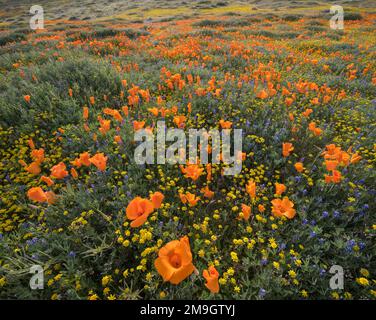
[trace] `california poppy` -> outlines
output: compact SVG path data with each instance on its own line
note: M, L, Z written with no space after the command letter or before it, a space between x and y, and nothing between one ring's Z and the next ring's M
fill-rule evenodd
M110 130L111 126L111 120L109 120L99 119L100 123L100 126L99 131L100 131L102 135L104 135Z
M68 175L69 174L67 170L66 169L66 165L62 162L60 162L60 163L54 166L50 169L52 177L58 179L62 179Z
M266 90L261 90L261 91L257 93L256 97L261 99L265 99L268 98L268 94Z
M124 106L123 105L122 110L126 117L127 115L128 117L129 111L129 110L128 106Z
M303 163L302 162L298 162L294 164L295 169L299 172L302 172L304 169Z
M185 176L186 178L190 178L194 181L195 181L199 178L202 173L204 169L199 167L199 165L195 164L188 164L186 167L182 166L180 166L182 172Z
M29 146L32 150L35 149L35 145L31 137L28 141L28 144Z
M118 144L121 144L122 142L121 136L119 135L115 135L114 138L114 142Z
M286 186L284 184L276 183L275 184L275 190L276 188L275 194L280 195L286 191Z
M232 122L223 120L222 118L219 122L220 125L222 129L230 129L232 125Z
M279 217L285 216L289 219L295 218L296 210L292 208L294 207L294 202L290 201L288 197L284 197L281 201L281 199L275 199L271 201L272 205L272 212L274 216Z
M251 213L251 207L247 205L243 204L242 203L242 207L243 219L245 220L249 220Z
M90 159L90 154L87 152L85 152L80 154L79 158L76 158L74 161L70 162L75 166L79 168L83 165L88 166L92 165L91 164Z
M192 274L195 268L192 262L192 255L191 251L188 237L185 236L179 240L175 240L171 241L161 248L158 253L158 257L155 261L155 266L158 272L162 277L164 281L168 281L173 284L178 284Z
M70 171L73 178L76 179L78 178L78 174L76 170L74 170L76 169L72 167Z
M106 168L106 164L108 157L104 156L104 154L102 153L98 153L89 159L90 163L91 163L97 167L100 171L105 171Z
M42 176L40 180L46 183L48 187L49 186L50 186L54 184L54 181L50 178L46 176Z
M250 180L246 186L246 190L247 192L251 198L255 198L256 196L256 182L252 180Z
M205 286L212 292L210 293L218 293L220 288L219 289L218 277L219 279L219 274L217 270L216 270L214 266L210 266L208 269L203 271L203 276L207 282L206 282Z
M293 145L291 144L293 143L283 143L282 146L282 154L284 157L288 157L290 154L294 149Z
M350 160L351 164L353 164L358 162L363 158L357 153L355 153L351 155L351 159Z
M180 128L184 128L185 126L186 118L187 120L186 116L182 115L178 115L180 116L175 116L173 120L173 121L179 129Z
M214 196L214 192L209 189L209 186L205 186L207 187L201 189L201 191L204 195L204 197L210 199Z
M158 192L154 192L150 197L150 201L151 200L155 209L156 209L160 208L162 203L164 199L164 195L161 192L157 191Z
M33 201L42 203L47 201L48 200L46 195L42 188L38 187L34 187L30 189L29 189L27 193L28 198Z
M133 121L134 132L135 131L137 131L143 128L145 124L145 121Z
M313 110L309 108L305 110L302 114L304 117L308 117L313 111Z
M55 203L57 199L57 195L52 191L47 191L46 193L45 191L45 195L47 199L47 203L49 204L53 204Z
M126 209L126 215L128 219L133 220L130 225L132 226L130 227L138 227L145 223L149 215L153 212L154 208L152 201L140 197L136 197L129 203Z
M88 107L84 106L86 107L83 107L83 117L86 121L88 119L89 115L89 111Z
M181 200L184 204L187 203L192 207L197 205L197 204L200 199L200 197L197 197L193 194L189 192L184 193L186 194L180 193L179 196Z
M337 160L325 160L326 169L329 171L331 171L335 170L339 163Z
M40 166L38 162L31 162L29 166L25 167L25 170L30 173L36 175L40 173L41 171L41 170Z
M153 108L148 108L147 110L152 113L155 117L157 117L159 113L159 109L155 107Z
M40 163L42 163L44 160L44 149L40 148L42 149L33 149L31 153L31 156L35 162Z
M341 174L338 170L334 170L333 169L331 177L330 175L325 175L325 182L328 183L337 183L341 182L342 178Z

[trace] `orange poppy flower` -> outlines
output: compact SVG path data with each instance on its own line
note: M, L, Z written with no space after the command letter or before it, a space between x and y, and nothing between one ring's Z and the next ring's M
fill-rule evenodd
M357 153L355 153L351 155L350 163L353 164L358 162L363 158Z
M123 118L118 110L107 108L106 107L103 111L105 114L110 115L114 118L119 122L122 122L123 120Z
M305 110L302 114L303 116L307 118L313 111L313 110L309 108Z
M199 165L195 164L190 164L185 167L181 166L180 167L182 172L186 178L190 178L194 181L195 181L199 178L202 173L204 169L199 167Z
M53 204L55 203L57 199L57 195L52 191L47 191L46 193L45 191L45 195L47 199L47 203L49 204Z
M47 202L47 197L44 191L39 187L34 187L30 189L29 189L27 193L28 198L33 201L43 203L43 202Z
M46 176L42 176L40 180L46 183L48 187L49 186L50 186L54 184L54 181L50 178Z
M86 107L83 107L83 117L86 121L88 119L89 115L89 111L88 107L84 106Z
M147 110L152 113L155 117L157 117L159 113L159 109L155 107L153 108L148 108Z
M30 95L25 95L24 98L25 102L30 103Z
M150 197L150 201L151 200L155 209L156 209L160 208L162 203L164 199L164 195L161 192L157 191L158 192L154 192Z
M335 183L340 183L342 179L341 172L340 172L336 170L335 169L332 173L332 182Z
M250 180L246 186L246 190L249 195L251 198L255 198L256 196L256 182L255 182L252 180Z
M122 110L126 117L127 115L128 117L129 111L129 110L128 106L124 106L123 105Z
M322 129L316 127L313 131L314 135L316 136L320 136L322 133Z
M303 163L299 162L298 162L294 164L295 169L299 172L302 172L304 169Z
M23 160L18 160L18 162L21 166L26 167L27 165L25 161Z
M78 174L76 170L74 169L76 168L71 168L71 170L70 171L73 178L76 179L78 178Z
M180 193L179 196L181 200L184 204L187 203L188 203L190 207L196 206L198 202L200 199L200 197L197 197L193 194L189 192L188 192L184 194L182 193Z
M272 205L272 212L274 216L279 217L285 216L289 219L293 219L296 214L296 210L292 208L294 207L294 203L287 198L289 197L285 197L281 200L282 199L275 199L271 201Z
M31 156L35 162L40 163L42 163L44 160L44 149L40 148L42 149L33 149L31 153Z
M232 122L230 121L226 121L222 119L219 122L220 125L222 129L230 129L232 125Z
M114 142L118 144L121 144L122 142L121 136L117 135L115 136L114 137Z
M104 135L111 129L111 120L106 120L100 119L100 126L99 130L103 136Z
M316 123L314 122L310 122L308 126L308 128L310 131L314 131L316 127Z
M154 208L154 206L152 202L147 199L144 199L140 197L136 197L129 203L126 209L126 215L129 220L133 220L130 225L130 226L135 228L140 226L145 223L149 215L153 212Z
M282 154L284 157L288 157L290 154L294 149L293 145L291 144L293 143L283 143L282 146Z
M145 124L145 121L133 121L133 127L135 131L137 131L143 128Z
M210 163L209 162L206 166L207 174L207 181L211 181L212 177L212 167Z
M95 101L94 95L93 97L92 95L89 99L91 104L94 105Z
M31 137L28 141L28 144L31 149L35 149L35 146L33 141Z
M184 128L185 126L186 118L187 120L186 116L182 115L178 115L180 116L175 116L173 120L173 121L179 129L180 128Z
M41 171L41 170L40 166L38 162L32 162L29 166L25 167L25 170L30 173L36 175L38 175Z
M249 220L251 213L251 207L247 205L243 204L242 203L242 207L243 219L245 220Z
M244 152L238 151L236 159L239 161L245 161L247 156L248 155Z
M286 191L286 186L284 184L276 183L275 184L275 189L276 189L275 193L278 195L280 195Z
M92 165L91 164L90 160L90 154L87 152L85 152L80 154L79 158L76 158L74 161L70 162L75 166L79 168L83 165L88 166Z
M168 281L173 284L178 284L192 274L195 268L192 262L192 255L191 251L188 237L185 236L179 240L175 240L171 241L159 250L158 257L155 261L155 266L158 272L162 277L164 281Z
M209 189L209 186L205 186L207 187L201 189L201 191L204 195L204 197L210 199L214 196L214 192Z
M257 93L256 97L262 99L266 99L268 96L268 94L266 90L261 90L261 91Z
M339 163L337 160L325 160L326 169L329 171L331 171L335 170Z
M206 282L205 286L212 292L210 293L218 293L220 288L219 289L218 277L219 279L219 274L217 270L216 270L214 266L210 266L208 269L203 271L203 276L207 282Z
M60 163L54 166L50 169L52 177L58 179L62 179L68 175L68 171L66 169L66 165L62 162L60 162Z
M100 171L105 171L106 167L106 165L108 157L104 156L104 154L102 153L98 153L89 159L90 163L91 163L97 167Z
M265 211L265 207L261 204L258 205L258 210L262 213Z
M286 97L285 99L285 103L287 106L291 106L294 101L294 99L289 97Z
M331 177L330 175L325 175L325 183L337 183L341 182L342 177L340 172L338 170L334 170L333 169Z

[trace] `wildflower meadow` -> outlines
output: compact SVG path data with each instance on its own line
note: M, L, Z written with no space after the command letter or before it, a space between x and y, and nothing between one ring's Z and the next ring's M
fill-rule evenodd
M376 299L376 186L375 181L376 141L376 6L372 1L356 2L337 1L343 8L343 26L332 27L331 4L316 1L279 1L279 7L271 1L144 1L81 2L41 0L43 28L31 28L33 14L28 1L5 1L1 8L0 39L0 299L104 300L183 299ZM221 138L215 149L213 131ZM193 129L202 131L192 140L190 135ZM197 141L196 151L191 157L190 148Z

